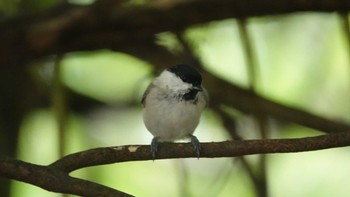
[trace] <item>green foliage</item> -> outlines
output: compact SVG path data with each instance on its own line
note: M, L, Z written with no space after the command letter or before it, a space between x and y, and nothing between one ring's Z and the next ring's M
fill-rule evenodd
M5 15L11 15L29 13L35 12L43 10L50 8L55 5L63 1L61 0L1 0L0 3L0 13L4 14Z
M18 10L18 5L16 1L12 0L4 0L0 1L0 13L3 15L11 15L15 14Z
M117 102L125 102L137 99L139 92L144 91L139 87L145 83L143 83L150 71L150 65L129 55L107 51L101 51L97 52L80 52L67 55L62 63L62 80L68 87L80 93L108 103Z

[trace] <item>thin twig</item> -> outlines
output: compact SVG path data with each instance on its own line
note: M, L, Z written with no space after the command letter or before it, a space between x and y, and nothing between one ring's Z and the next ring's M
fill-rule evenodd
M258 76L258 67L255 60L256 59L253 53L253 48L251 40L249 36L248 26L247 28L248 23L246 19L237 19L237 25L242 44L242 48L245 55L245 59L249 84L249 88L253 93L257 93L257 88L258 82L257 78ZM266 177L266 169L267 159L266 155L262 154L259 157L258 173L256 173L254 177L251 170L247 170L252 179L257 192L258 196L263 197L268 196L268 189ZM262 114L255 114L254 119L257 125L261 135L262 140L267 138L267 130L268 124L267 120L266 115ZM250 164L246 161L242 161L245 167Z
M58 139L59 143L59 153L60 157L64 156L65 152L66 144L66 138L67 116L66 95L65 89L62 83L61 77L61 70L62 64L61 66L62 55L58 55L54 57L53 64L53 76L52 80L51 99L52 104L59 135Z
M350 67L350 29L349 20L349 16L348 12L344 12L346 13L339 13L341 25L341 29L345 35L347 50L348 67L348 71ZM348 73L348 76L350 76L350 73Z
M223 122L223 125L231 136L231 138L236 139L243 139L242 137L238 135L234 126L234 120L227 114L223 111L219 109L219 110L216 111L220 117L220 118ZM258 194L262 192L260 192L260 187L261 183L260 179L254 172L251 165L248 162L245 157L241 156L243 157L237 157L241 163L243 168L246 172L252 181L256 191ZM235 160L232 161L235 162Z

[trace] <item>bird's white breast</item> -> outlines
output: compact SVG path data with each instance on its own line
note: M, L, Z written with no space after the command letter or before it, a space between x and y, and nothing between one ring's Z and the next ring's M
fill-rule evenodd
M199 122L201 114L206 105L203 93L199 92L197 96L197 101L195 105L193 101L181 101L178 99L161 98L165 95L159 90L153 89L148 95L145 102L146 104L144 111L143 117L146 128L156 137L157 137L162 141L171 141L184 138L193 133Z

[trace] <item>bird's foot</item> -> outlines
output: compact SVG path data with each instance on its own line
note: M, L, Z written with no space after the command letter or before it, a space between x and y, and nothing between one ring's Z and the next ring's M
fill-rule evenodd
M150 152L151 150L152 157L154 161L155 157L155 156L158 151L158 137L154 137L152 140L150 147L151 146Z
M199 141L196 136L192 135L190 135L191 141L192 144L197 154L197 158L199 159L201 150L202 150L201 145Z

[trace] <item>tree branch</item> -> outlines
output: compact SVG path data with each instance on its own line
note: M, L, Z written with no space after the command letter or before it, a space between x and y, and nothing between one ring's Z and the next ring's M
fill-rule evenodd
M236 1L220 0L216 1L202 0L188 1L168 7L157 6L133 7L122 7L120 1L106 0L90 6L77 6L67 5L39 14L11 19L0 23L0 65L7 66L15 65L19 66L30 60L59 52L67 52L77 50L88 50L104 48L109 48L131 54L151 62L156 66L173 64L179 62L179 58L166 52L154 43L154 34L164 31L175 30L182 30L191 25L232 17L247 17L267 14L286 13L294 11L321 11L350 10L350 2L340 0L328 1L324 0L320 1L312 0L308 1L294 0L263 0ZM205 84L211 95L216 95L214 102L231 106L245 112L257 114L266 114L280 119L327 132L350 130L350 125L341 122L329 120L295 108L282 105L262 97L225 81L205 71L203 78L210 83Z
M157 5L127 7L114 0L105 0L89 6L77 6L67 5L41 13L28 16L21 16L0 22L0 65L5 68L7 66L23 66L26 62L49 55L79 50L92 50L106 48L122 51L126 51L135 54L140 53L149 55L153 53L146 50L136 51L141 47L147 48L153 41L155 34L165 31L176 31L185 29L191 26L217 20L236 17L245 17L279 14L301 11L316 11L329 12L350 10L350 2L341 0L253 0L241 1L219 0L215 1L205 0L185 1L168 7ZM64 157L48 166L37 165L0 156L0 175L9 178L33 184L49 191L73 194L83 196L130 196L124 193L102 185L68 176L72 171L90 166L130 161L152 160L148 145L128 145L128 146L110 147L93 149L72 154ZM246 90L241 89L210 74L205 72L203 77L212 82L207 88L216 95L217 103L235 107L245 112L264 113L313 128L325 131L342 131L350 129L348 125L326 120L303 111L283 106L258 96ZM294 139L256 140L242 140L211 143L202 143L203 150L200 156L209 158L220 157L232 157L255 154L298 152L350 146L350 132L340 132L314 137ZM191 145L183 143L172 144L165 143L160 145L158 157L160 159L196 157ZM153 61L165 62L163 57ZM250 104L257 103L256 107Z
M313 114L304 110L298 109L294 107L290 107L271 100L267 99L252 92L253 91L246 90L230 83L208 72L204 71L203 74L203 78L210 83L206 83L206 87L211 94L216 96L211 98L211 102L229 106L237 109L244 112L256 114L264 114L284 121L296 123L304 126L325 132L337 132L349 130L350 126L349 124L343 122L332 120L319 116Z
M216 20L231 18L244 18L257 16L283 14L302 11L315 11L326 12L343 11L345 12L350 10L350 2L342 0L310 0L306 1L302 0L250 0L244 1L218 0L214 1L210 0L181 1L180 3L169 5L158 5L152 4L144 6L126 6L115 0L103 0L89 6L75 6L67 4L62 5L52 10L48 10L42 13L37 13L30 16L26 15L6 20L0 23L0 65L14 65L19 62L27 62L36 58L43 57L48 55L80 50L92 50L104 48L108 48L118 50L124 49L148 39L152 40L155 34L166 31L178 31L194 25L205 23Z
M89 196L93 197L98 196L106 196L127 197L132 196L127 194L99 184L77 178L71 177L65 172L60 169L48 166L42 166L3 157L0 157L0 174L1 176L35 185L49 191L60 193L74 194L81 196ZM77 160L78 163L82 161Z
M92 149L68 155L47 166L41 166L17 160L0 157L0 175L5 177L32 184L53 192L68 193L83 196L129 196L128 194L91 182L71 177L68 174L72 171L91 166L101 165L131 161L144 161L153 159L150 153L150 147L147 145L128 145L124 146L110 147ZM340 132L321 136L291 139L275 139L253 140L240 140L219 142L201 143L202 147L201 158L232 157L255 154L284 153L310 151L339 147L350 146L350 132ZM196 158L197 156L190 143L161 143L157 155L157 159L192 158Z
M279 153L284 153L310 151L339 147L350 146L350 132L338 132L340 133L335 133L313 137L290 139L275 139L253 140L239 140L219 142L215 142L201 143L202 147L201 158L233 157L256 154ZM138 161L151 160L153 159L150 153L150 147L147 145L129 145L125 146L111 147L93 149L72 154L66 156L50 165L51 167L60 169L66 172L70 172L85 167L97 165L116 163L130 161ZM189 158L196 158L197 156L190 143L161 143L156 159Z
M282 120L299 124L311 128L325 132L336 132L345 131L350 129L350 125L346 123L327 119L293 107L289 107L260 96L253 91L244 89L226 81L205 70L201 70L206 88L210 94L216 96L211 97L210 106L217 109L216 111L220 110L219 108L223 105L235 108L241 111L254 114L260 116L263 114ZM181 35L176 35L186 51L183 55L189 60L186 60L196 65L202 65L201 61L193 51L187 42L183 39ZM173 55L165 51L158 50L158 54L163 52L162 57L168 61L173 59ZM152 61L147 55L146 53L142 54L132 52L134 55L143 57L145 59ZM153 50L157 49L155 46ZM178 61L181 58L177 58Z
M68 155L47 166L42 166L3 157L0 157L0 175L5 177L32 184L40 187L49 191L73 194L83 196L131 196L127 194L102 185L84 180L71 177L67 174L75 170L87 167L92 166L132 161L141 161L153 159L150 153L150 147L147 145L128 145L124 146L110 147L92 149ZM240 140L220 142L202 143L202 147L201 158L229 157L233 157L256 154L279 153L284 153L310 151L339 147L350 146L350 132L335 133L313 137L294 139L276 139L254 140ZM157 159L186 158L196 158L197 156L190 143L162 143L158 152Z

